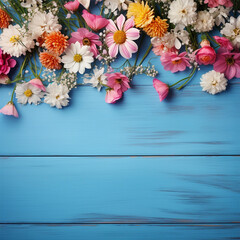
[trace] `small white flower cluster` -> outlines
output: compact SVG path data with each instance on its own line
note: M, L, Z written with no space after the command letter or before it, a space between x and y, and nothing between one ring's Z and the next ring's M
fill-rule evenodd
M148 76L152 77L156 77L158 75L158 71L156 70L154 65L152 65L145 67L141 65L139 66L133 66L125 67L119 71L122 73L123 73L127 76L128 76L131 81L133 76L133 75L146 74Z

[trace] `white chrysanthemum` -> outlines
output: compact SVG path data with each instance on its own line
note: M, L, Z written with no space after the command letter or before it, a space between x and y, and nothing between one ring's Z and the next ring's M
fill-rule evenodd
M93 74L90 79L88 78L87 78L89 76L87 76L83 79L84 83L88 84L88 83L92 84L92 86L97 88L98 90L99 91L100 91L102 86L107 84L107 78L105 74L104 73L104 68L102 68L98 69L97 67L93 70Z
M226 24L222 30L221 29L221 34L222 34L231 40L234 46L238 48L240 48L240 16L237 18L231 17L230 20L230 22Z
M56 107L59 109L68 105L69 101L68 99L70 98L68 94L69 92L69 90L67 86L62 84L58 84L55 82L53 83L48 85L46 89L46 95L44 99L44 102L48 104L52 107Z
M199 11L197 15L197 20L194 26L195 31L200 33L204 32L208 32L212 30L214 26L215 22L214 18L213 17L209 12L205 10L206 11Z
M197 16L196 9L197 11L197 3L192 0L174 0L170 5L170 9L168 13L168 17L169 17L171 23L176 24L182 24L185 26L194 24L196 22Z
M225 24L227 17L228 19L229 13L231 10L231 8L226 8L222 6L219 6L215 8L209 8L208 10L209 12L215 20L215 22L216 26L220 26L221 24Z
M81 46L79 42L77 42L70 45L65 52L66 56L65 54L62 58L62 63L64 63L64 68L68 69L70 73L75 73L80 72L78 73L83 74L84 73L86 68L89 69L91 69L91 64L94 60L93 55L89 46Z
M28 104L32 104L32 103L36 105L40 103L41 102L41 98L43 98L44 94L41 90L41 89L38 88L29 83L25 82L26 83L17 84L16 91L15 89L16 96L18 103L25 104L30 103Z
M217 72L213 70L207 73L202 75L200 84L202 88L202 90L214 95L215 94L226 90L227 83L227 79L225 78L223 73L221 73Z
M58 20L57 16L54 16L51 12L47 13L38 11L33 17L28 26L30 31L32 34L34 39L36 39L41 36L44 32L46 33L50 33L54 31L60 31L62 27L58 22Z
M25 29L22 28L18 25L9 25L9 27L8 28L4 28L2 33L0 36L0 46L4 52L10 54L11 56L18 57L22 55L26 55L26 51L31 51L35 44L33 38L32 40L32 36L26 33Z

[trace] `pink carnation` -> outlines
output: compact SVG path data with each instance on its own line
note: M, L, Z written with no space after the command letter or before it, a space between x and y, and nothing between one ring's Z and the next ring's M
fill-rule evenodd
M96 15L92 14L85 10L83 10L83 12L82 16L86 22L87 24L92 30L97 31L107 26L109 22L110 21L106 19L99 15Z
M224 73L227 79L229 80L235 77L239 78L240 76L240 53L223 52L219 52L217 55L217 59L214 65L214 70L221 73Z
M108 92L107 93L105 99L106 103L108 103L112 104L116 103L116 101L122 98L122 92L116 91L114 89L110 89L106 91Z
M230 0L205 0L204 3L207 4L208 4L208 6L212 8L217 7L220 5L227 7L232 7L233 5L232 1Z
M166 84L155 78L153 81L153 85L156 90L157 91L159 95L160 101L163 101L167 96L169 92L169 86Z
M232 42L231 44L230 40L224 37L214 36L214 38L218 44L219 44L221 48L228 49L226 50L232 51L233 49Z
M3 53L2 49L0 49L0 74L8 75L7 74L9 73L11 68L15 67L16 63L17 62L13 59L12 59L10 55L6 53Z
M10 102L6 105L1 109L0 108L0 113L4 114L5 115L11 115L17 118L19 117L18 113L13 103L11 102Z
M72 37L72 38L69 39L69 45L73 43L79 42L81 46L85 45L90 46L90 48L96 58L97 54L98 56L98 51L96 46L101 46L102 44L100 40L98 35L93 33L89 31L85 28L80 28L75 32L71 33Z
M187 53L185 52L180 53L180 54L172 52L165 52L167 53L163 53L161 57L161 62L164 67L165 70L170 71L173 73L180 71L182 71L186 70L187 67L190 67L189 58L186 57Z
M70 1L65 4L64 5L65 8L69 11L74 12L78 9L80 4L78 0L74 0L76 1Z
M107 77L108 81L107 85L111 88L118 92L122 93L126 91L130 88L129 83L129 78L126 76L120 73L107 73L105 74Z

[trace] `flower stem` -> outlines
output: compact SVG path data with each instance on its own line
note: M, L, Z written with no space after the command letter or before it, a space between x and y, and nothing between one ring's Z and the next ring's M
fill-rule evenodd
M194 68L189 76L188 78L187 76L187 79L181 86L177 88L177 90L181 90L192 78L197 69L197 67L194 67Z
M152 44L150 44L147 50L139 64L140 66L142 64L150 52L152 48Z
M16 88L16 83L15 85L12 93L10 102L13 104L13 99Z

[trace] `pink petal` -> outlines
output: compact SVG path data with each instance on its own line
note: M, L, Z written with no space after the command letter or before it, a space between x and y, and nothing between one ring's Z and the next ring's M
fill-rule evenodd
M231 66L228 66L225 72L225 76L226 76L228 80L230 80L235 77L236 73L236 71L237 71L235 66L233 65L234 66L229 67Z
M1 109L0 108L0 113L4 114L5 115L11 115L17 118L19 117L18 113L13 103L10 102L6 105Z
M115 44L112 44L109 48L109 53L111 57L116 57L118 53L118 45L114 43Z
M114 33L111 32L107 34L106 38L106 42L107 46L112 46L110 45L114 44L114 38L113 40Z
M37 79L33 79L29 81L29 83L37 88L38 88L45 92L46 90L46 89L41 80L36 78Z
M135 28L132 28L128 30L127 29L126 34L127 38L131 40L137 40L140 36L140 31L139 30Z
M125 44L121 44L120 46L119 44L119 49L120 53L122 56L123 57L126 59L127 59L131 58L132 54L131 53L128 49Z
M123 29L124 21L125 23L125 18L123 14L121 14L117 19L117 21L116 19L118 29L121 30Z
M133 17L130 18L126 21L124 25L124 29L123 29L125 32L131 28L135 25Z
M116 27L115 22L114 24L113 19L112 21L110 18L109 23L106 27L106 29L112 32L114 32L118 30Z
M133 53L137 52L138 48L138 45L134 42L130 40L127 40L125 43L125 45L130 52Z

